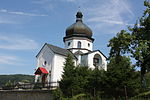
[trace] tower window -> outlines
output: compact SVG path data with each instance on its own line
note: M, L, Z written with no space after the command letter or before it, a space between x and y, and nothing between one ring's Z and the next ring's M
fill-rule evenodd
M90 43L88 43L88 47L90 47Z
M81 42L79 40L77 46L79 48L81 48Z
M70 46L70 44L72 43L68 42L68 46Z

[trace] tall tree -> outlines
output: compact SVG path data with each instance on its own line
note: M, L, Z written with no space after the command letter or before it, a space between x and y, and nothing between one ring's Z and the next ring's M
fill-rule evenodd
M87 89L85 89L89 86L87 86L88 84L88 80L92 70L85 66L74 66L73 59L71 55L69 54L64 65L64 71L62 76L62 80L60 82L60 88L62 91L64 95L64 96L69 97L71 97L78 94L82 93L86 93Z
M72 90L74 82L75 70L74 71L75 68L72 55L70 54L69 53L64 64L64 69L63 67L64 71L62 76L62 80L60 82L60 84L59 84L62 91L64 95L68 97L71 96L72 96L72 92L69 92Z
M108 46L110 47L110 54L109 58L110 62L108 64L108 71L106 72L106 76L108 77L106 81L109 83L111 83L111 85L109 84L107 85L106 83L106 90L107 94L109 94L116 97L117 98L118 96L122 96L126 95L126 99L127 97L127 92L134 91L138 88L134 88L139 86L136 83L138 75L134 68L131 64L130 59L127 57L125 57L126 53L127 55L129 51L130 53L130 47L132 39L132 37L129 33L124 30L122 30L118 33L117 33L116 37L112 38L109 42ZM107 91L108 88L111 88L110 92L109 90ZM131 89L130 90L130 91L127 90Z
M103 70L99 70L96 66L96 68L92 70L90 75L88 79L87 90L88 94L93 95L91 96L97 97L103 94L100 92L103 91L103 88L105 84L108 84L104 82L106 81L104 79L106 78L105 73L105 71Z
M144 77L147 71L148 72L150 69L150 3L148 1L144 1L144 5L146 6L146 10L145 10L143 15L140 19L138 23L138 20L137 22L133 28L130 28L130 29L132 33L132 46L131 44L132 49L131 54L132 52L133 56L137 61L136 65L140 67L141 69L141 82L143 87L145 83L144 79L145 81Z

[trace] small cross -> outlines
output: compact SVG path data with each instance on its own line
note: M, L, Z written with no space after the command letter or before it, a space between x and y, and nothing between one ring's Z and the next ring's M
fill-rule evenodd
M79 6L78 8L80 12L81 8L81 7Z

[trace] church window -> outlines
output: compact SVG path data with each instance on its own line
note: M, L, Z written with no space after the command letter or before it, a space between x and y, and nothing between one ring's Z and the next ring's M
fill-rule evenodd
M90 47L90 43L88 43L88 47Z
M77 47L80 48L81 48L81 42L79 40L78 43Z
M101 67L102 64L102 60L100 55L99 54L95 54L93 60L93 65L96 67Z
M94 63L99 63L99 59L98 58L94 58Z
M68 46L70 46L70 44L72 43L68 42Z
M45 67L47 63L45 60L43 64Z

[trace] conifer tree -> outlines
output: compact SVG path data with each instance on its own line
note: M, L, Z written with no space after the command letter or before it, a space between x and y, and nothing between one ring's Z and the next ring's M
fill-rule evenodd
M64 72L63 73L62 78L59 85L60 85L60 88L65 96L70 97L74 94L72 94L73 85L75 81L74 82L75 70L74 71L75 68L72 55L70 54L69 53L64 64L64 69L63 67Z

